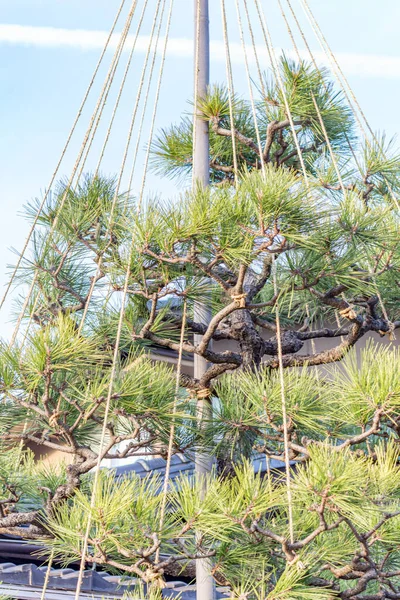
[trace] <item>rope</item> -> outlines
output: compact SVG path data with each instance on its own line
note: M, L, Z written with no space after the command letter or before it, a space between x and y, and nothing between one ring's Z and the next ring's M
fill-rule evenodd
M289 438L287 416L286 396L285 387L283 357L279 303L277 302L275 306L276 324L276 332L278 353L280 386L282 411L284 446L284 453L286 477L288 508L289 532L291 544L294 540L293 503L292 495L290 471L290 459ZM269 48L276 64L276 60L267 25L264 17L264 23L261 21L266 44ZM284 89L283 84L278 67L276 71L281 82L281 88L283 96L285 100L289 121L293 124L293 129L295 140L297 138L292 117ZM274 294L278 298L278 289L276 269L276 260L273 254L273 276ZM302 161L304 168L304 175L308 188L308 180L305 168L304 161ZM240 13L238 9L238 19L242 34L243 32L240 20ZM249 78L248 63L247 58L245 61L248 78ZM301 158L301 151L297 140L298 153ZM256 122L256 114L253 110L253 115ZM236 0L237 10L238 8L238 0ZM242 41L244 41L243 35L241 35ZM245 50L244 46L245 57L247 56ZM239 303L243 300L239 298ZM265 176L265 167L263 173ZM261 18L261 10L259 13Z
M0 310L3 305L10 289L16 274L20 266L33 233L59 169L67 150L88 97L91 90L113 33L126 0L123 0L120 7L93 75L71 130L59 161L51 179L48 189L41 203L28 236L0 305ZM107 75L100 97L93 115L80 152L79 157L74 169L68 188L72 185L72 182L87 143L88 135L92 128L96 114L103 99L107 85L111 87L117 63L121 54L119 48L123 40L124 45L130 27L125 27L121 39L113 58L112 65ZM10 346L14 344L24 314L31 297L37 278L36 272L34 277L11 339ZM46 592L48 587L54 556L54 549L51 555L49 561L41 596L41 600L45 600ZM38 299L37 295L31 315L30 324ZM66 191L64 198L59 209L60 212L68 192ZM133 6L132 17L138 0L136 0ZM25 333L23 343L25 342L29 326ZM50 236L56 225L53 224ZM26 420L24 426L26 432L27 424ZM21 439L21 453L23 443ZM93 140L95 131L91 139Z
M158 23L155 52L157 51L158 44L165 7L166 0L163 0L164 4L162 9L159 24L158 20L162 0L158 0L157 3L155 16L153 22L151 33L142 73L141 81L137 95L134 108L128 133L128 136L123 157L117 185L110 214L108 226L107 235L111 234L113 222L112 221L117 201L129 151L130 146L142 89L149 57L157 24ZM95 288L97 277L101 271L103 260L103 253L99 258L95 277L93 277L87 298L86 304L84 309L78 331L81 333L87 316L88 311Z
M266 47L269 58L270 65L272 69L275 79L276 81L277 79L276 69L271 50L269 45L266 41ZM255 0L255 4L257 11L258 17L262 28L264 40L266 39L265 31L263 27L261 9L261 4L259 4L257 0Z
M95 177L97 177L104 155L106 147L108 143L109 139L116 115L120 102L132 61L137 42L142 26L145 14L148 4L148 0L145 0L142 10L134 39L130 53L128 59L118 95L115 103L114 108L104 142L97 165L95 173Z
M200 0L197 0L196 13L196 37L195 60L194 87L194 101L193 124L193 131L192 135L193 139L193 163L194 161L194 157L196 153L197 120L198 116L198 98L199 94L198 91L199 87L198 84L199 60L200 34L200 23L201 9ZM196 182L195 173L193 167L192 180L192 188L194 189Z
M83 99L72 127L68 136L60 157L52 176L46 192L38 210L17 262L0 303L0 310L1 310L8 295L25 254L30 241L39 218L42 212L56 177L64 158L83 111L106 52L123 8L125 4L126 0L122 1L111 29L97 64L90 82Z
M313 64L316 71L321 75L321 72L318 66L315 58L302 28L300 23L294 10L291 3L291 0L286 0L291 13L294 20L296 24L300 34L307 49ZM358 161L355 151L349 138L346 132L344 132L345 134L346 141L350 149L354 159L359 171L361 172L361 167ZM324 80L322 79L324 87L327 92L328 88Z
M310 321L311 322L310 312L309 308L309 304L307 302L306 307L306 312L308 323L308 325L311 331ZM316 346L315 341L312 337L311 342L311 346L313 354L317 353L316 352Z
M125 24L117 50L115 60L110 69L109 80L109 84L105 90L96 118L96 122L92 130L90 138L81 166L77 179L76 184L79 182L82 175L95 138L98 129L106 106L111 89L119 64L128 36L137 4L138 0L133 0L133 6L132 4L133 11L131 11Z
M109 85L111 86L114 78L115 73L114 64L119 61L121 44L124 45L126 38L125 34L126 28L126 24L107 75L95 109L93 113L80 150L73 169L72 174L69 180L64 194L62 198L53 222L47 236L50 239L56 227L70 189L80 164L97 116L100 107L103 101L105 93ZM32 294L38 275L36 270L29 292L26 297L18 318L11 341L15 342L19 329L27 307L31 299ZM28 330L31 324L33 315L37 305L39 294L38 292L32 309L28 326ZM132 7L127 20L131 20L137 0L133 0ZM31 228L30 236L32 236L34 228Z
M160 516L160 523L159 528L161 532L164 525L167 501L168 487L171 467L171 463L175 431L175 421L180 384L180 381L182 369L183 348L187 316L187 300L185 297L183 305L182 325L181 328L179 352L178 359L176 377L175 397L174 401L172 417L172 422L170 432L167 457L166 466L162 496L162 500ZM160 555L160 545L157 549L156 554L155 563L158 564Z
M320 110L314 94L310 88L310 93L318 118L323 134L326 143L337 175L340 186L344 195L346 194L346 192L339 168L333 150L330 140L327 134L326 128L323 119L322 114ZM296 43L294 37L292 30L288 21L282 5L281 0L278 0L279 7L287 29L290 38L293 46L297 55L299 62L301 62L301 56Z
M153 139L155 124L157 114L160 95L164 72L165 61L169 38L172 15L174 4L174 0L170 0L170 6L164 42L164 46L161 60L160 69L155 100L149 136L149 140L147 148L143 173L142 183L139 197L138 208L138 212L140 212L146 183L147 174L152 141Z
M264 80L261 69L260 61L258 55L257 47L255 39L254 31L252 25L249 12L247 0L243 0L246 16L247 23L249 31L251 38L257 69L263 95L264 99L267 96L265 87Z
M132 184L135 171L136 165L143 129L146 113L147 106L150 94L151 87L152 81L152 76L154 71L156 59L157 52L154 52L153 59L151 65L150 73L147 85L143 106L143 109L141 115L139 128L137 136L137 140L134 152L131 171L129 179L128 189L130 193L132 188Z
M346 196L346 191L337 160L332 148L323 119L322 114L316 101L315 96L310 89L310 92L313 102L323 133L324 138L328 148L330 156L336 172L343 195ZM387 310L374 278L377 296L384 316L390 327L389 334L391 341L395 339L394 329L388 316ZM300 62L302 60L291 28L280 0L277 0L290 37L294 48ZM291 9L296 22L302 34L304 40L305 36L292 8L289 0L286 1ZM354 150L348 137L346 135L347 142L354 156L355 154ZM307 43L307 47L312 57L314 65L317 63ZM321 75L321 71L317 68L318 73ZM360 166L357 161L358 168L360 168Z
M297 154L299 158L307 190L310 195L311 192L309 182L300 146L298 142L297 133L295 129L294 124L289 105L284 88L282 78L278 67L270 33L261 6L257 0L255 0L258 14L266 45L273 69L276 80L278 80L284 101L296 147ZM281 383L282 385L283 377L283 363L281 360L280 369L282 365ZM288 496L289 506L291 506L291 493L288 491ZM312 339L312 350L315 354L315 343ZM281 345L280 335L279 335L278 350ZM256 56L257 54L256 45L254 42L254 49ZM287 446L287 437L285 434L285 443ZM309 309L307 304L307 314L309 314ZM279 313L278 311L277 318L279 322ZM283 396L286 394L283 388ZM244 1L247 6L247 0L244 0ZM280 328L280 321L279 323L279 330Z
M288 516L290 541L293 545L294 539L293 506L292 490L291 486L290 467L290 456L288 426L284 375L283 356L281 334L281 328L279 302L277 301L275 306L276 324L276 332L278 351L279 370L281 397L282 413L284 433L284 453L287 491L288 507ZM275 298L278 294L278 290L276 270L276 260L274 256L273 261L273 281Z
M265 163L263 150L259 128L258 123L253 91L251 76L249 66L246 43L245 41L244 32L239 4L239 0L235 0L238 23L243 53L248 84L249 92L250 99L254 122L256 133L257 142L259 149L262 173L265 175Z
M37 280L37 274L35 273L22 308L18 317L17 322L10 340L9 344L9 348L13 347L15 343L21 323L30 299L32 295L35 284ZM34 305L30 315L28 326L25 332L22 345L23 345L27 337L30 326L36 306L39 295L38 293Z
M134 237L132 236L128 259L120 312L112 364L104 417L102 430L99 447L99 452L97 462L94 471L94 476L90 507L92 512L95 505L99 481L100 467L102 459L102 453L104 446L107 433L107 423L110 410L113 386L117 372L117 367L119 363L119 349L121 338L123 322L125 315L126 301L128 290L130 274L130 266L133 254L134 246ZM75 600L79 600L80 593L82 585L85 562L92 520L91 511L88 516L88 520L83 542L82 554L76 591ZM125 150L124 158L121 169L115 201L118 194L119 188L124 170L131 139L134 121L132 121ZM164 0L161 15L161 21L165 10L166 0ZM161 0L159 0L157 7L157 16L159 11ZM173 0L171 0L170 16L172 12ZM169 28L167 29L166 39L169 34ZM168 22L170 25L170 18Z
M78 158L67 186L59 207L54 221L47 236L50 240L54 231L68 194L72 186L79 164L82 164L76 181L76 185L79 183L93 142L95 138L98 128L108 97L115 75L120 57L129 31L128 21L124 27L119 43L107 76L90 124L87 133L87 137L82 148L82 152ZM15 342L19 329L27 307L31 299L32 293L37 280L37 272L36 272L17 321L12 338L12 343ZM30 313L28 324L22 342L23 347L29 330L32 323L33 316L37 307L40 294L38 291ZM82 161L83 152L86 147L86 151Z
M351 91L350 86L339 64L314 16L308 4L305 0L299 0L316 37L320 44L323 50L330 60L331 64L335 65L336 69L335 68L337 78L340 79L339 74L344 80ZM362 110L354 94L353 95L353 99L365 123L369 129L372 136L374 135ZM358 116L357 111L352 108L360 128L365 138L367 137L365 129ZM342 82L341 81L341 86L350 105L351 105L351 101L346 91Z
M273 48L271 37L264 16L264 26L260 6L256 0L256 4L258 13L263 31L266 44L273 68L276 79L279 77L280 83L283 84L276 62L276 58L274 53L275 61L272 56L271 48ZM345 194L344 184L334 156L332 147L329 140L319 107L316 102L314 94L311 91L311 94L325 138L327 144L333 159L338 178L341 184L342 189ZM291 29L287 19L280 0L278 0L279 5L282 15L287 27L290 38L298 56L299 61L302 60ZM308 192L310 192L309 180L305 168L304 162L299 144L296 143L296 149L301 163L303 174ZM290 121L291 119L290 111L283 85L280 85L284 97L287 110ZM315 353L316 346L313 339L311 343L313 353ZM310 49L309 51L311 55L316 69L320 73ZM297 134L292 126L292 134L297 142ZM290 4L290 0L287 0L295 19L297 20L293 10ZM339 316L335 314L339 328L340 326ZM303 32L301 32L304 40L308 47L307 41ZM254 51L257 57L256 46L253 40ZM306 310L309 318L309 308L307 303ZM247 0L244 0L246 5ZM299 29L300 26L298 22Z
M53 548L50 556L46 572L44 584L43 586L40 600L45 600L47 588L49 583L50 577L51 572L54 559L55 552Z
M278 65L274 48L272 42L271 36L260 0L253 0L255 1L260 19L261 26L266 46L273 65L274 73L279 85L283 98L287 115L294 140L303 175L308 190L309 188L309 181L305 165L293 119L284 87L282 76Z
M358 124L362 132L366 142L370 148L370 145L366 131L357 112L352 103L350 95L374 141L377 145L382 157L386 158L385 154L365 115L357 98L348 80L344 74L334 54L310 8L307 0L299 0L321 47L331 64L336 77L356 118ZM393 201L397 209L400 210L400 204L392 188L389 183L385 178L386 183Z
M229 43L225 0L221 0L221 8L223 28L223 33L225 50L226 74L228 89L228 94L229 108L231 127L231 134L233 157L234 167L235 185L237 189L239 183L238 178L238 166L237 151L235 131L234 113L233 109L234 89L232 66Z

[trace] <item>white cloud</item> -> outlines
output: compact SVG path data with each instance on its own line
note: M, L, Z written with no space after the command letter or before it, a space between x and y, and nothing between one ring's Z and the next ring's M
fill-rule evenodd
M46 27L36 27L16 25L0 24L0 44L8 44L55 48L70 48L84 50L97 50L103 48L107 38L107 33L102 31L76 30ZM400 56L372 55L337 53L336 56L346 74L366 77L387 78L396 79L400 78ZM177 58L187 58L192 56L193 43L191 39L181 38L171 38L169 42L169 56ZM211 45L212 59L219 62L224 61L225 52L221 41L212 41ZM234 64L243 64L244 59L240 43L231 43L231 57ZM149 41L148 36L139 36L135 50L143 53L147 48ZM264 47L259 46L258 50L264 64L268 63L268 56ZM322 53L318 52L314 54L319 63L323 63L327 60ZM119 36L114 34L110 43L110 48L116 48ZM126 48L130 48L133 42L133 36L129 36ZM253 61L252 51L249 51L249 61ZM305 54L303 58L308 58Z

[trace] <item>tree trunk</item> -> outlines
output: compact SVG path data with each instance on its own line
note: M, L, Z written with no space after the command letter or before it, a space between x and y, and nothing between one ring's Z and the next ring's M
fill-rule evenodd
M254 370L259 369L265 349L264 341L256 329L253 322L249 311L245 310L242 310L233 312L231 319L231 332L235 340L238 341L243 360L243 369L249 369Z

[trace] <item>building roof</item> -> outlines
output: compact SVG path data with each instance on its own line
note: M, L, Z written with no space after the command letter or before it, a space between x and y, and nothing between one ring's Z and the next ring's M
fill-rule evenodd
M0 567L0 593L19 600L28 600L40 598L45 582L47 566L39 567L33 564L16 565L12 563L2 563ZM134 591L135 585L139 582L134 578L130 578L102 573L92 570L86 570L83 577L81 599L97 600L116 599L124 597L130 590ZM51 568L45 600L56 600L61 599L74 600L79 575L78 571L71 569L59 569ZM168 582L163 592L163 597L173 599L178 597L182 600L195 600L196 594L196 586L188 585L182 581ZM230 596L227 588L217 587L216 600L222 600Z
M110 467L115 471L117 477L127 475L134 473L143 478L150 474L154 475L158 475L162 478L165 476L166 462L163 458L140 459L130 464L124 464L120 466L114 466ZM195 463L189 458L181 454L174 454L171 459L170 478L173 480L182 475L194 475L195 467ZM273 459L268 462L265 455L258 454L253 459L254 468L256 472L266 473L268 469L275 470L280 470L286 468L283 462Z

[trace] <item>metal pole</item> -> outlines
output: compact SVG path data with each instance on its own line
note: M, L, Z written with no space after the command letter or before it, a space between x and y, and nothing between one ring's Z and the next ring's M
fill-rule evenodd
M210 182L209 169L209 124L197 116L197 100L206 96L210 80L210 47L209 24L209 0L194 0L195 20L195 88L197 92L197 98L195 98L195 112L193 170L193 178L194 190L198 185L208 187ZM211 568L209 560L196 561L196 578L197 600L213 600L215 596L215 584L211 572ZM197 477L203 477L211 472L212 466L212 458L208 455L197 452L195 461ZM208 324L211 318L211 313L206 297L204 302L196 302L194 308L194 320L201 323ZM208 399L199 399L197 409L200 420L212 418L212 402ZM194 355L194 375L196 379L201 379L208 367L207 362L204 358ZM201 336L195 336L195 343L199 343Z
M193 189L199 186L208 187L210 182L209 165L209 124L197 115L197 101L206 96L208 90L210 75L210 60L209 19L208 0L194 0L195 12L195 89L197 93L197 98L195 98L194 133L193 178ZM207 324L210 318L210 311L205 303L195 302L195 320ZM194 355L194 377L200 379L207 369L207 361L200 356ZM195 341L199 342L202 336L195 336Z
M195 60L197 64L195 64L195 87L199 99L204 98L207 93L210 80L210 49L209 26L209 15L208 0L194 0L195 10ZM195 111L195 132L193 166L194 174L194 182L208 187L210 181L209 170L209 124L197 115L197 111Z

